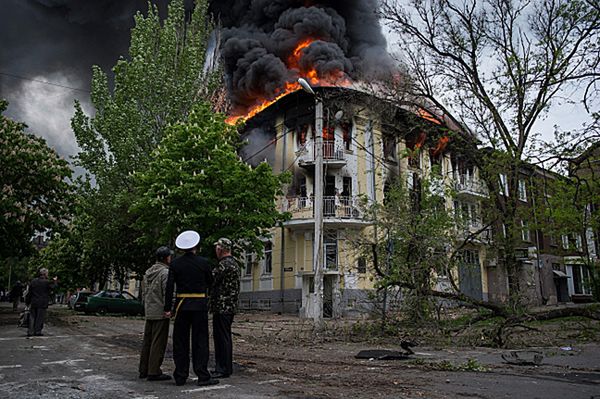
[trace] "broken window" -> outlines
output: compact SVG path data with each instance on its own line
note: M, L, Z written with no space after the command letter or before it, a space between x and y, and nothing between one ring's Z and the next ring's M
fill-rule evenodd
M272 254L273 250L271 241L267 241L266 243L265 241L265 250L264 248L265 253L264 274L272 274Z

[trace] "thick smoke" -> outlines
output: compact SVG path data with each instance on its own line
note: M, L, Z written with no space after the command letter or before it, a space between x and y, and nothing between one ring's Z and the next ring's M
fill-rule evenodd
M91 80L91 65L98 65L108 72L121 55L126 56L129 42L129 33L135 12L147 8L147 0L3 0L0 16L0 97L9 100L8 116L28 124L32 132L43 137L63 156L73 155L77 150L69 119L73 113L73 101L78 98L84 105L89 104L89 91ZM155 2L163 12L166 8L167 0L156 0ZM49 85L35 81L51 82L58 85ZM83 90L73 90L60 86L65 86Z
M252 106L258 99L273 98L286 82L293 82L310 69L316 70L319 78L343 77L358 80L388 76L393 63L386 51L386 43L377 16L378 0L224 0L211 2L211 11L223 24L222 43L222 55L224 62L228 88L234 106L239 112ZM301 51L299 63L290 59L299 43L308 39L317 40Z

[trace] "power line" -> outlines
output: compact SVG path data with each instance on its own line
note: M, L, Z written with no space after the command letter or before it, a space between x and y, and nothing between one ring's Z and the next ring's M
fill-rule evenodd
M35 79L30 78L13 74L6 73L4 72L0 72L0 75L9 77L22 80L34 82L42 84L51 85L51 86L60 87L65 89L87 93L90 93L90 91L79 88L76 88L56 83Z

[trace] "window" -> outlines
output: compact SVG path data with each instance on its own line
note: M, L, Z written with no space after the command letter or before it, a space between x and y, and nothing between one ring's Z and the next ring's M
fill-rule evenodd
M575 244L576 249L581 252L583 251L583 247L582 236L579 234L574 234Z
M568 235L562 235L561 237L562 241L562 245L563 249L569 249L569 239Z
M479 255L478 251L468 250L463 250L461 254L461 259L463 264L468 265L479 265Z
M397 161L396 146L396 141L394 137L388 136L384 136L383 142L384 152L384 159L386 160L393 161Z
M251 253L246 253L245 256L245 266L244 275L247 276L251 276L252 274L252 261L253 257Z
M522 230L521 229L522 236L522 240L527 242L531 241L531 237L529 228L528 223L527 221L521 220L521 224Z
M524 180L519 180L518 183L518 196L519 200L526 202L527 202L527 196L526 185Z
M558 246L556 238L557 237L553 234L549 236L549 242L550 246Z
M359 257L357 261L357 272L360 273L366 273L366 259L362 257Z
M337 233L333 232L334 233L329 233L325 234L324 239L324 244L323 242L324 247L325 261L325 268L329 270L337 270L337 250L338 252L337 243Z
M352 125L349 123L342 123L341 122L340 127L342 129L344 145L345 149L349 151L352 149Z
M303 147L306 143L307 139L308 127L308 125L303 125L305 126L300 126L296 128L296 139L297 145L299 149Z
M272 242L268 240L265 244L265 261L264 266L265 264L264 270L264 274L271 274L272 272L272 251L273 253L272 246Z
M507 237L507 233L506 224L502 224L502 229L503 237L505 238Z
M505 174L499 174L499 180L500 188L499 186L500 191L503 195L508 196L509 192L508 182L507 177Z

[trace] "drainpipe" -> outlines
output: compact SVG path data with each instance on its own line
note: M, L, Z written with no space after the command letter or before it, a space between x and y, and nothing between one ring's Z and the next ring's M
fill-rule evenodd
M284 296L285 286L285 228L282 224L281 227L281 238L280 271L280 311L282 315L284 312L284 304L285 298ZM285 114L283 127L284 131L283 140L283 151L281 167L281 173L284 173L286 171L285 164L286 166L287 140L287 127L285 124Z
M543 303L545 306L547 300L544 299L544 293L543 280L541 271L542 265L540 265L540 256L539 252L541 247L540 244L540 238L538 233L538 229L536 227L535 236L536 234L536 262L538 278L540 290L540 295ZM534 222L537 227L538 224L536 213L536 205L535 196L532 189L531 193ZM533 187L533 175L530 175L530 187ZM546 178L544 174L544 183ZM544 191L545 189L545 183L544 185ZM543 163L542 168L543 170Z

